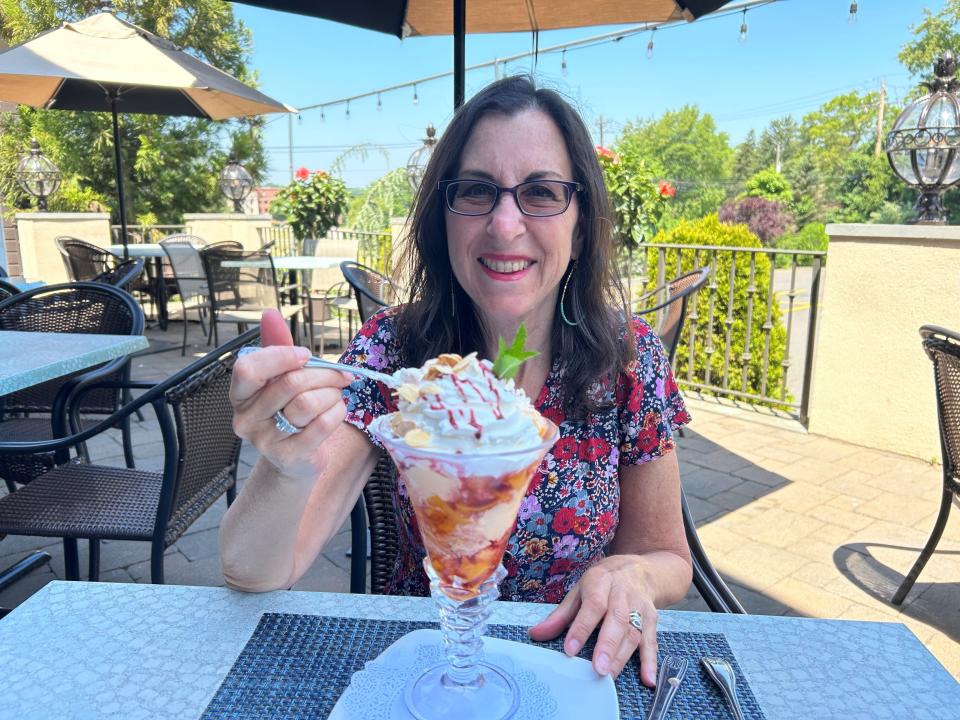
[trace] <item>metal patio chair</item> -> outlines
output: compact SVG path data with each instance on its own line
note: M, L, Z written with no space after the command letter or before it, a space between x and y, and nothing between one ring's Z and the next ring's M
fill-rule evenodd
M651 323L662 343L672 368L682 330L688 304L696 293L706 282L709 276L709 268L703 267L684 274L665 284L646 293L633 303L637 314L646 315L656 313L654 322Z
M19 294L20 290L17 286L7 280L0 278L0 301L17 294Z
M103 272L92 279L93 282L104 283L123 289L129 292L134 283L138 281L142 275L145 269L145 260L142 258L138 258L120 262L114 267Z
M181 306L183 321L183 334L181 356L185 355L187 341L188 325L187 313L189 309L196 309L202 332L207 335L204 319L210 308L209 290L201 256L199 251L209 246L208 242L198 236L187 234L176 234L165 238L159 242L169 261Z
M399 290L388 277L370 267L351 261L340 262L340 267L346 281L354 291L361 322L364 322L378 310L396 303L399 295Z
M109 284L82 282L46 286L22 292L0 303L0 329L8 330L74 333L82 332L122 335L142 335L145 315L130 294ZM39 441L56 437L55 423L65 416L72 401L71 388L82 382L126 382L129 377L130 357L122 357L96 367L50 380L0 397L0 441ZM20 484L26 484L53 466L53 456L49 452L22 456L14 454L0 455L0 474L11 492ZM91 393L74 407L81 415L111 415L122 402L122 390L110 388ZM129 468L134 464L129 417L120 424L125 460ZM81 445L79 452L84 457L85 451Z
M226 493L228 505L235 497L236 474L241 442L232 429L233 411L228 397L232 368L239 348L257 342L260 328L253 328L159 383L107 383L106 388L127 387L146 391L103 421L83 431L59 439L40 442L0 442L0 457L30 453L56 454L57 465L22 488L0 500L0 534L63 537L67 580L79 580L78 538L89 540L89 580L99 579L99 540L143 540L151 543L151 583L163 583L163 554L209 506ZM149 404L157 415L164 447L164 467L161 473L67 461L67 450L128 418L135 410ZM82 400L83 392L98 392L103 383L80 383L74 393Z
M54 241L60 253L69 278L73 282L90 281L112 269L116 263L117 258L107 250L91 243L71 236L57 236Z
M901 605L936 548L944 532L952 504L960 498L960 333L931 325L925 325L920 328L923 348L933 365L937 398L938 419L943 469L943 485L939 512L932 531L919 556L892 598L893 605Z

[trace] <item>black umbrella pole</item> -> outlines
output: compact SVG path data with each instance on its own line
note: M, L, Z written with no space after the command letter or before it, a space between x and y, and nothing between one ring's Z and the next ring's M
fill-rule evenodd
M466 23L466 0L454 0L453 11L454 71L454 110L458 109L464 104L465 88L465 45Z
M117 186L119 205L119 213L121 229L121 241L123 248L124 261L129 260L125 199L123 186L122 163L120 149L119 125L118 121L117 104L117 100L115 95L111 95L111 103L114 149Z

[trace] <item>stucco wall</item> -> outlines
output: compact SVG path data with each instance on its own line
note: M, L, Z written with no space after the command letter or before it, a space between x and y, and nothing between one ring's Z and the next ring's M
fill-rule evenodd
M925 459L940 458L932 367L920 344L918 328L926 323L960 330L960 226L827 225L830 242L812 377L809 430L814 433Z
M103 247L110 247L110 216L105 213L66 213L38 212L34 213L19 213L15 215L19 239L19 249L23 276L31 282L41 280L49 284L68 281L69 277L65 268L60 254L54 243L54 238L61 235L72 236Z
M230 240L240 242L246 250L257 250L261 245L258 229L270 227L272 220L269 215L248 215L233 213L217 213L201 214L184 214L183 219L184 224L190 228L190 232L212 243Z

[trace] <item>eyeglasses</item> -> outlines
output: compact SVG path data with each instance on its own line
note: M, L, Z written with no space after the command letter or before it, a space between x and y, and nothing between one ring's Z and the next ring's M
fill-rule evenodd
M494 183L482 180L440 180L437 190L443 195L447 208L453 213L469 216L478 216L485 215L493 211L502 193L509 193L513 195L521 214L536 217L548 217L564 213L569 206L574 193L582 189L582 185L578 182L555 180L536 180L524 182L512 187L500 187Z

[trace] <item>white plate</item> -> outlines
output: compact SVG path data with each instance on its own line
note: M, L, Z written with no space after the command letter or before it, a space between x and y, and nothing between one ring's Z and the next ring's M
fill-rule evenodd
M484 657L507 671L519 684L521 695L520 708L515 716L515 720L580 717L588 717L600 720L619 718L619 705L612 677L599 677L588 661L545 648L496 638L484 637ZM330 720L408 720L412 718L404 704L403 691L407 683L426 668L444 660L441 649L442 635L439 630L416 630L399 639L374 660L367 662L364 669L354 674L351 681L329 716Z

